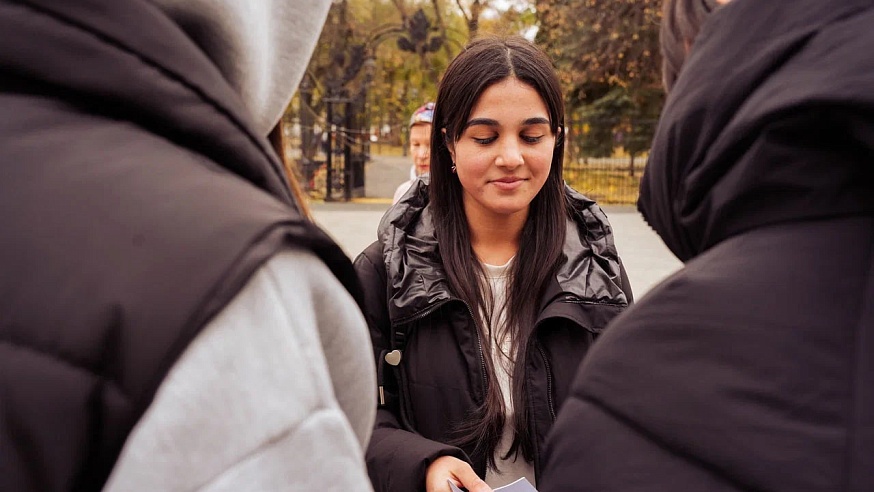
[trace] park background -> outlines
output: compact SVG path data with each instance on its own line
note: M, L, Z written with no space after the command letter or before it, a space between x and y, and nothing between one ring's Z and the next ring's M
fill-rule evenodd
M661 83L658 41L661 1L652 0L336 0L332 5L325 26L299 89L284 115L286 156L310 197L314 218L353 258L376 239L377 226L398 184L408 179L411 160L406 154L409 115L424 102L435 100L437 84L450 60L475 36L518 34L534 41L552 56L565 93L567 142L564 176L570 185L600 202L613 225L616 244L638 297L682 266L635 210L639 181L645 169L647 152L664 99Z
M482 35L519 34L535 42L553 58L565 93L567 139L564 178L570 185L603 204L635 204L640 180L646 164L646 155L664 99L660 78L658 30L661 14L658 0L338 0L333 2L319 41L297 93L285 113L286 153L312 200L386 199L382 196L372 196L373 180L390 179L400 183L397 177L373 172L371 164L377 156L406 155L409 115L422 103L435 100L437 83L449 62L469 40Z

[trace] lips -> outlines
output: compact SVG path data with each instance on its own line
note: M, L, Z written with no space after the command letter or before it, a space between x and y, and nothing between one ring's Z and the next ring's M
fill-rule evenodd
M494 186L500 190L505 191L512 191L520 187L526 180L519 177L513 176L508 176L496 180L492 180L490 183Z

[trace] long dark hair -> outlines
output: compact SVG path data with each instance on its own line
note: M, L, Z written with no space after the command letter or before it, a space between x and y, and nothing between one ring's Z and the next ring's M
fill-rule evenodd
M521 451L527 461L533 461L533 438L529 430L530 415L525 393L525 345L539 311L539 300L561 260L566 229L567 209L562 176L564 145L562 129L564 124L564 108L559 81L551 61L545 53L522 37L482 38L472 42L449 65L439 85L432 133L430 183L430 201L436 236L449 283L453 293L466 302L474 313L483 313L487 324L491 323L493 298L481 263L473 251L468 222L464 211L462 185L451 169L453 163L447 145L456 143L465 127L473 107L485 89L508 78L514 78L538 91L548 110L551 130L556 142L549 175L543 187L531 202L527 219L523 227L518 251L512 264L506 293L505 322L494 330L480 325L480 339L484 345L488 389L485 399L470 418L458 426L455 444L474 447L474 457L485 460L492 469L496 468L494 453L503 433L506 412L494 365L489 354L492 345L506 336L510 341L509 357L514 361L511 377L515 436L506 458Z
M660 32L660 45L662 56L662 74L663 84L668 92L672 88L687 57L689 51L701 27L710 13L719 6L717 0L665 0L663 4L662 22Z

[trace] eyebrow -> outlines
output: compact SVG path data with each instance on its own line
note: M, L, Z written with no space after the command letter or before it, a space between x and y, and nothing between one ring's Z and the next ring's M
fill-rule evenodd
M500 126L496 120L487 118L476 118L467 122L464 129L474 126L480 125L491 126ZM534 117L523 120L522 126L528 126L542 124L550 125L550 123L548 119L541 117Z

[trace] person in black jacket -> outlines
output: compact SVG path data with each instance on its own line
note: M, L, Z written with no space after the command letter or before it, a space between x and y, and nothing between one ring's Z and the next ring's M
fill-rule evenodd
M474 41L449 66L439 86L432 135L430 179L423 179L383 216L376 241L354 261L365 292L365 315L371 330L377 364L379 407L376 427L366 455L370 477L376 491L449 491L448 480L477 492L526 476L532 483L540 473L542 442L567 394L570 378L598 333L631 302L631 293L606 216L594 202L565 186L562 180L564 111L558 80L549 58L527 40L515 37Z
M578 491L874 491L874 90L874 1L732 0L701 16L700 2L666 1L663 42L670 93L657 130L639 201L640 212L685 266L613 322L583 364L549 440L541 492Z

